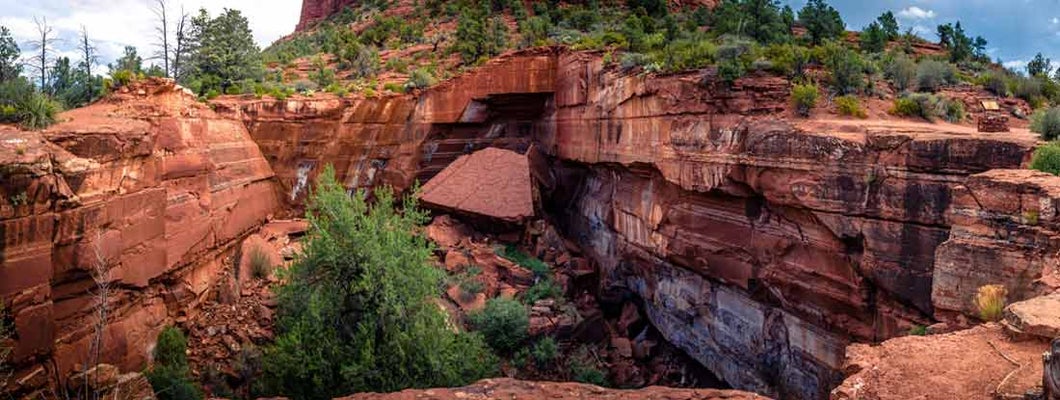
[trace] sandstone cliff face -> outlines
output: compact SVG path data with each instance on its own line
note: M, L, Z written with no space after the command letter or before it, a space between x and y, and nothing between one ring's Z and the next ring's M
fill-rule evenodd
M24 392L45 386L51 380L63 378L90 358L97 317L97 279L109 284L108 312L97 363L113 364L128 372L143 369L159 330L168 322L193 308L214 282L231 247L281 205L272 180L273 172L240 122L221 118L171 83L154 80L88 107L61 114L64 121L40 133L0 128L0 268L0 297L8 303L14 321L16 345L12 360L18 368L15 390Z
M300 19L296 28L296 32L307 30L332 15L341 12L345 7L354 6L360 1L352 0L303 0Z
M850 341L876 341L902 334L915 324L926 324L941 316L935 309L968 311L948 304L941 293L975 291L944 275L961 268L946 252L968 231L992 240L994 253L1026 271L976 278L1037 279L1041 271L1016 265L1025 253L975 227L993 213L1012 216L1009 209L967 211L980 173L997 168L1021 168L1027 161L1036 139L1027 132L985 136L960 127L888 122L834 121L788 122L788 82L768 76L750 76L729 87L714 83L710 72L662 76L629 75L603 65L598 55L548 50L508 55L418 96L377 99L309 99L282 103L225 101L221 113L244 121L269 158L293 198L298 199L314 167L333 162L350 188L387 183L403 189L414 179L427 179L462 154L488 145L523 151L534 145L529 161L547 210L570 238L592 253L604 276L603 290L628 289L643 298L653 323L669 339L735 387L784 398L824 398L842 379L844 349ZM380 118L360 110L383 110Z

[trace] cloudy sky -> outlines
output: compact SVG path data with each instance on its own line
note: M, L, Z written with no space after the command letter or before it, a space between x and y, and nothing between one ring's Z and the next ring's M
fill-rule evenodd
M28 49L25 43L31 40L36 31L34 17L45 18L64 41L58 44L59 55L68 55L74 60L80 59L75 53L76 39L83 26L102 54L101 64L105 65L119 56L126 45L137 46L140 55L146 57L154 52L156 18L152 10L157 0L0 0L0 25L9 28L25 54ZM217 15L225 8L238 9L248 18L258 44L263 48L293 30L298 21L301 7L301 0L167 0L171 15L175 16L180 13L181 7L189 14L194 14L200 8L205 8L213 15Z
M885 10L895 11L903 28L912 28L928 40L936 40L935 27L942 23L960 21L970 35L980 35L988 39L991 57L1000 59L1010 66L1022 66L1039 51L1060 63L1060 0L830 0L831 4L840 10L850 30L859 30ZM60 44L60 54L73 54L74 38L83 25L102 51L104 64L113 60L125 45L135 45L143 56L152 53L154 15L150 7L156 0L0 0L0 24L11 29L20 44L31 39L34 30L33 17L45 17L67 42ZM258 44L263 47L292 31L298 20L302 0L168 0L173 14L179 13L181 6L190 13L203 6L215 15L225 7L242 10L249 19ZM783 0L798 10L806 0Z

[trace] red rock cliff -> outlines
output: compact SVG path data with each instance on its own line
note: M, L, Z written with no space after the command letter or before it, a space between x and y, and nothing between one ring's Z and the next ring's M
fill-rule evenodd
M296 27L296 31L303 31L312 27L317 23L324 20L331 15L342 11L344 7L354 6L360 2L356 0L303 0L301 14L299 22Z
M140 371L145 365L159 330L174 318L191 311L215 281L232 246L274 212L280 204L271 169L241 123L222 118L168 81L152 81L83 108L60 115L62 122L40 133L0 128L0 282L0 296L8 305L13 317L16 343L12 361L19 367L10 390L25 393L64 377L89 359L98 305L95 277L111 286L99 363L115 364L125 371Z
M788 82L768 75L742 78L731 87L712 84L711 72L663 76L630 75L604 66L598 55L550 50L536 50L503 57L414 98L352 99L321 98L274 103L270 101L225 101L219 108L224 115L244 120L279 174L291 198L299 199L309 176L321 163L334 163L350 188L389 183L403 189L415 178L427 179L460 155L487 145L524 151L533 143L543 154L531 163L547 209L569 237L593 253L604 275L603 289L629 289L644 299L651 320L667 338L737 388L785 398L822 398L843 379L843 354L849 341L876 341L902 334L915 324L928 324L939 317L935 308L947 303L932 294L953 291L953 280L940 278L938 251L959 225L975 224L958 218L969 205L965 191L977 189L971 176L996 168L1021 168L1037 140L1026 131L986 136L961 127L926 124L846 121L787 121ZM1008 243L995 243L1000 252L1013 249Z

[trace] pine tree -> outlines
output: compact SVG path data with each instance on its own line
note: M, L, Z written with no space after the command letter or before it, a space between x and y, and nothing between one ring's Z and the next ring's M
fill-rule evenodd
M0 83L10 81L18 77L22 71L22 66L18 59L21 53L19 47L7 27L0 26Z
M810 41L814 45L818 45L829 39L839 38L845 31L845 25L838 11L823 0L809 0L807 4L799 11L799 21L807 30L807 35Z

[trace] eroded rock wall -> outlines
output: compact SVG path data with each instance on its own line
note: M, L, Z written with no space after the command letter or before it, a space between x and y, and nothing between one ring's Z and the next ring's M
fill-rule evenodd
M711 71L661 76L628 74L603 64L600 55L547 49L508 55L417 96L354 100L315 99L308 102L336 102L324 113L295 101L276 104L231 102L221 113L244 121L289 189L307 181L295 179L303 162L335 163L350 188L387 184L404 189L415 179L428 178L460 155L488 145L523 151L533 146L530 165L548 210L567 235L592 253L605 278L601 288L630 290L643 298L655 326L674 343L736 387L787 398L823 398L842 378L843 349L851 341L878 341L902 334L915 324L927 324L938 319L936 294L954 290L938 269L955 224L975 225L960 218L976 185L968 176L999 168L1019 168L1026 163L1037 140L1026 132L989 136L956 126L879 121L806 121L788 117L789 82L781 78L755 74L728 86L717 82ZM358 122L375 116L360 109L388 110L383 123L365 125ZM381 160L365 171L357 160ZM998 255L1013 248L1002 242Z
M18 367L13 390L24 393L63 379L87 362L113 364L125 371L138 371L144 367L161 327L190 311L216 280L231 247L275 212L281 203L274 186L272 170L240 122L221 118L170 82L152 81L87 107L62 114L62 122L40 133L0 128L0 238L0 297L6 301L16 329L13 362ZM98 330L99 281L109 286L106 321ZM95 335L102 335L102 348L92 349Z

